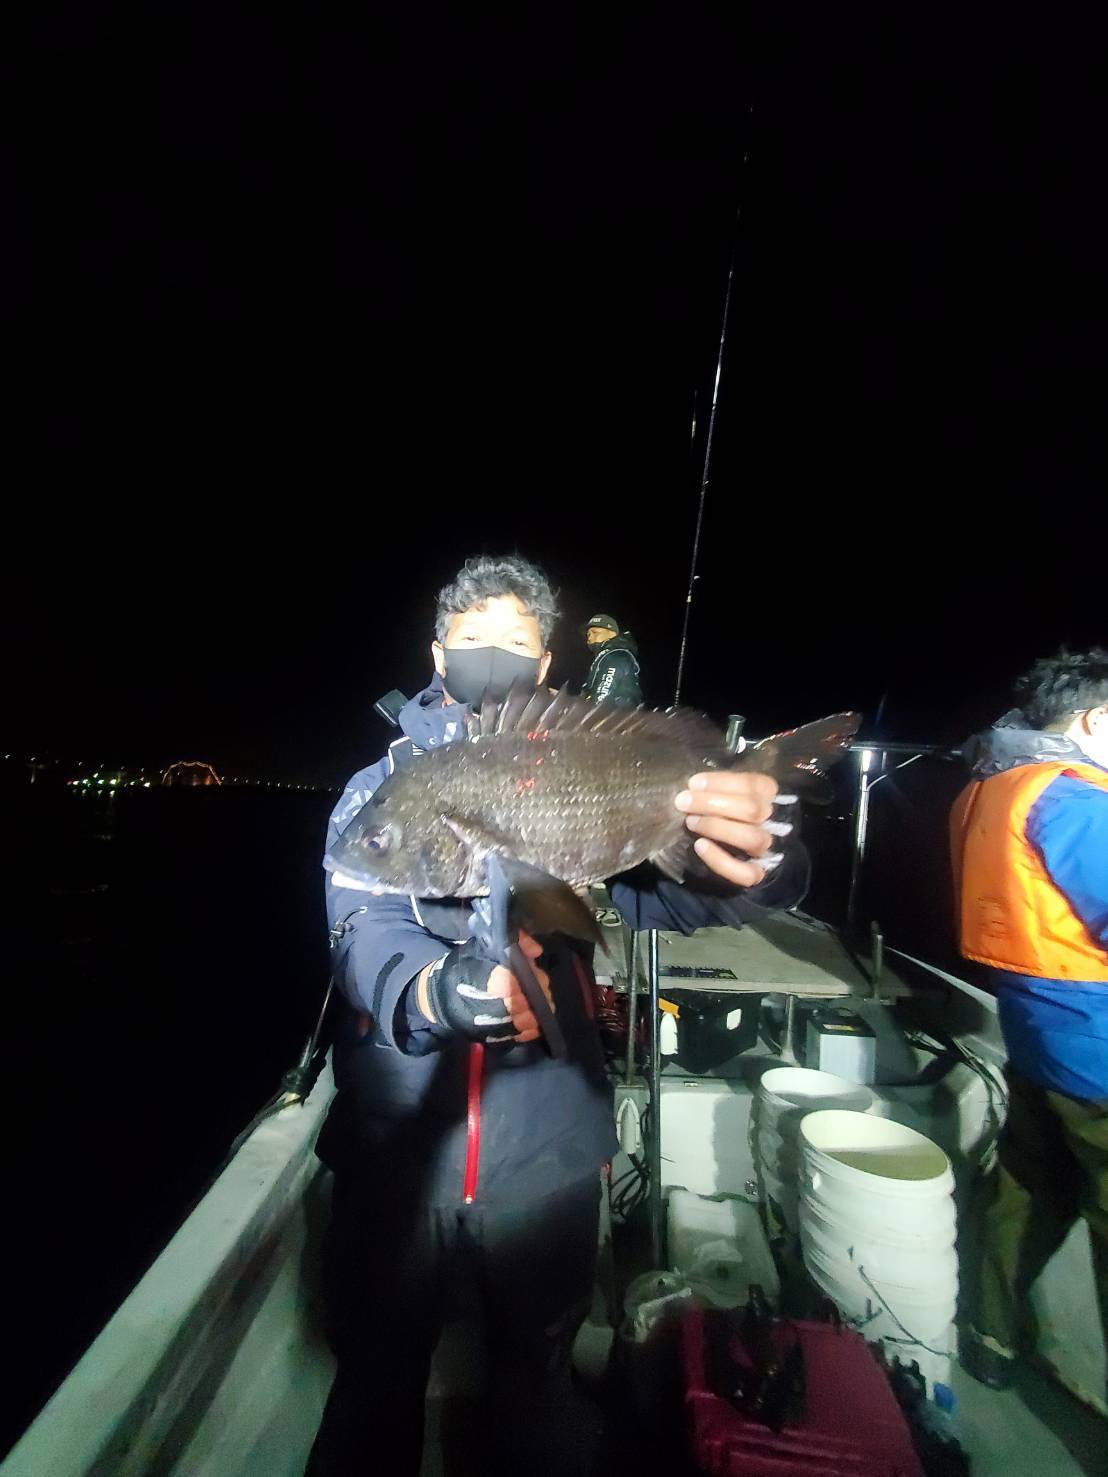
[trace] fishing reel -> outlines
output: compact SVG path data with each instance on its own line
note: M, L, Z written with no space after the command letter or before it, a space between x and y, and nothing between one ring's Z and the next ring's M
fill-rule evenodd
M373 705L374 711L392 727L399 727L399 713L409 699L403 693L395 688L378 699Z

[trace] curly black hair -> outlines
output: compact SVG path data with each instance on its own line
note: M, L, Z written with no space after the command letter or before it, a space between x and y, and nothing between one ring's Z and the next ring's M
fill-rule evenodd
M456 577L439 592L436 607L436 637L444 642L452 617L474 608L481 608L489 598L511 594L517 596L527 613L538 620L543 646L547 644L558 616L557 599L544 572L531 562L516 554L501 557L483 555L470 558Z
M1084 652L1070 653L1064 648L1054 657L1040 659L1016 684L1015 688L1024 716L1033 728L1044 729L1070 718L1073 714L1108 704L1108 650L1097 647Z

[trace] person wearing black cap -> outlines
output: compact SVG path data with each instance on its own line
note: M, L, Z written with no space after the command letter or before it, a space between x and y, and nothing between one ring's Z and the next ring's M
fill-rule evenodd
M636 706L644 701L639 679L640 667L637 645L629 633L620 631L619 623L610 615L598 613L586 622L584 629L588 646L595 654L581 695L593 701L609 700L621 705Z

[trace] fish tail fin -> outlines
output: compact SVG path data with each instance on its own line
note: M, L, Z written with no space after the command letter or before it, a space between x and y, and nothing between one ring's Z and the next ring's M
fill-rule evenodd
M782 790L802 790L805 798L822 804L830 799L832 792L826 778L828 769L845 755L861 724L861 713L844 712L828 716L795 729L772 735L745 749L726 763L728 769L766 773L775 779Z

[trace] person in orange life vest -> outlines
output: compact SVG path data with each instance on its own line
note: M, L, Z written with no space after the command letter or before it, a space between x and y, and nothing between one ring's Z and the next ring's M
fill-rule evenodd
M970 1374L996 1389L1012 1379L1029 1288L1080 1215L1090 1229L1102 1321L1108 1330L1108 652L1098 649L1039 661L1018 686L1024 704L966 746L973 779L956 801L951 818L951 839L961 953L981 966L998 999L999 1018L1008 1054L1009 1110L998 1148L998 1169L985 1190L974 1274L972 1324L962 1340L961 1359Z

